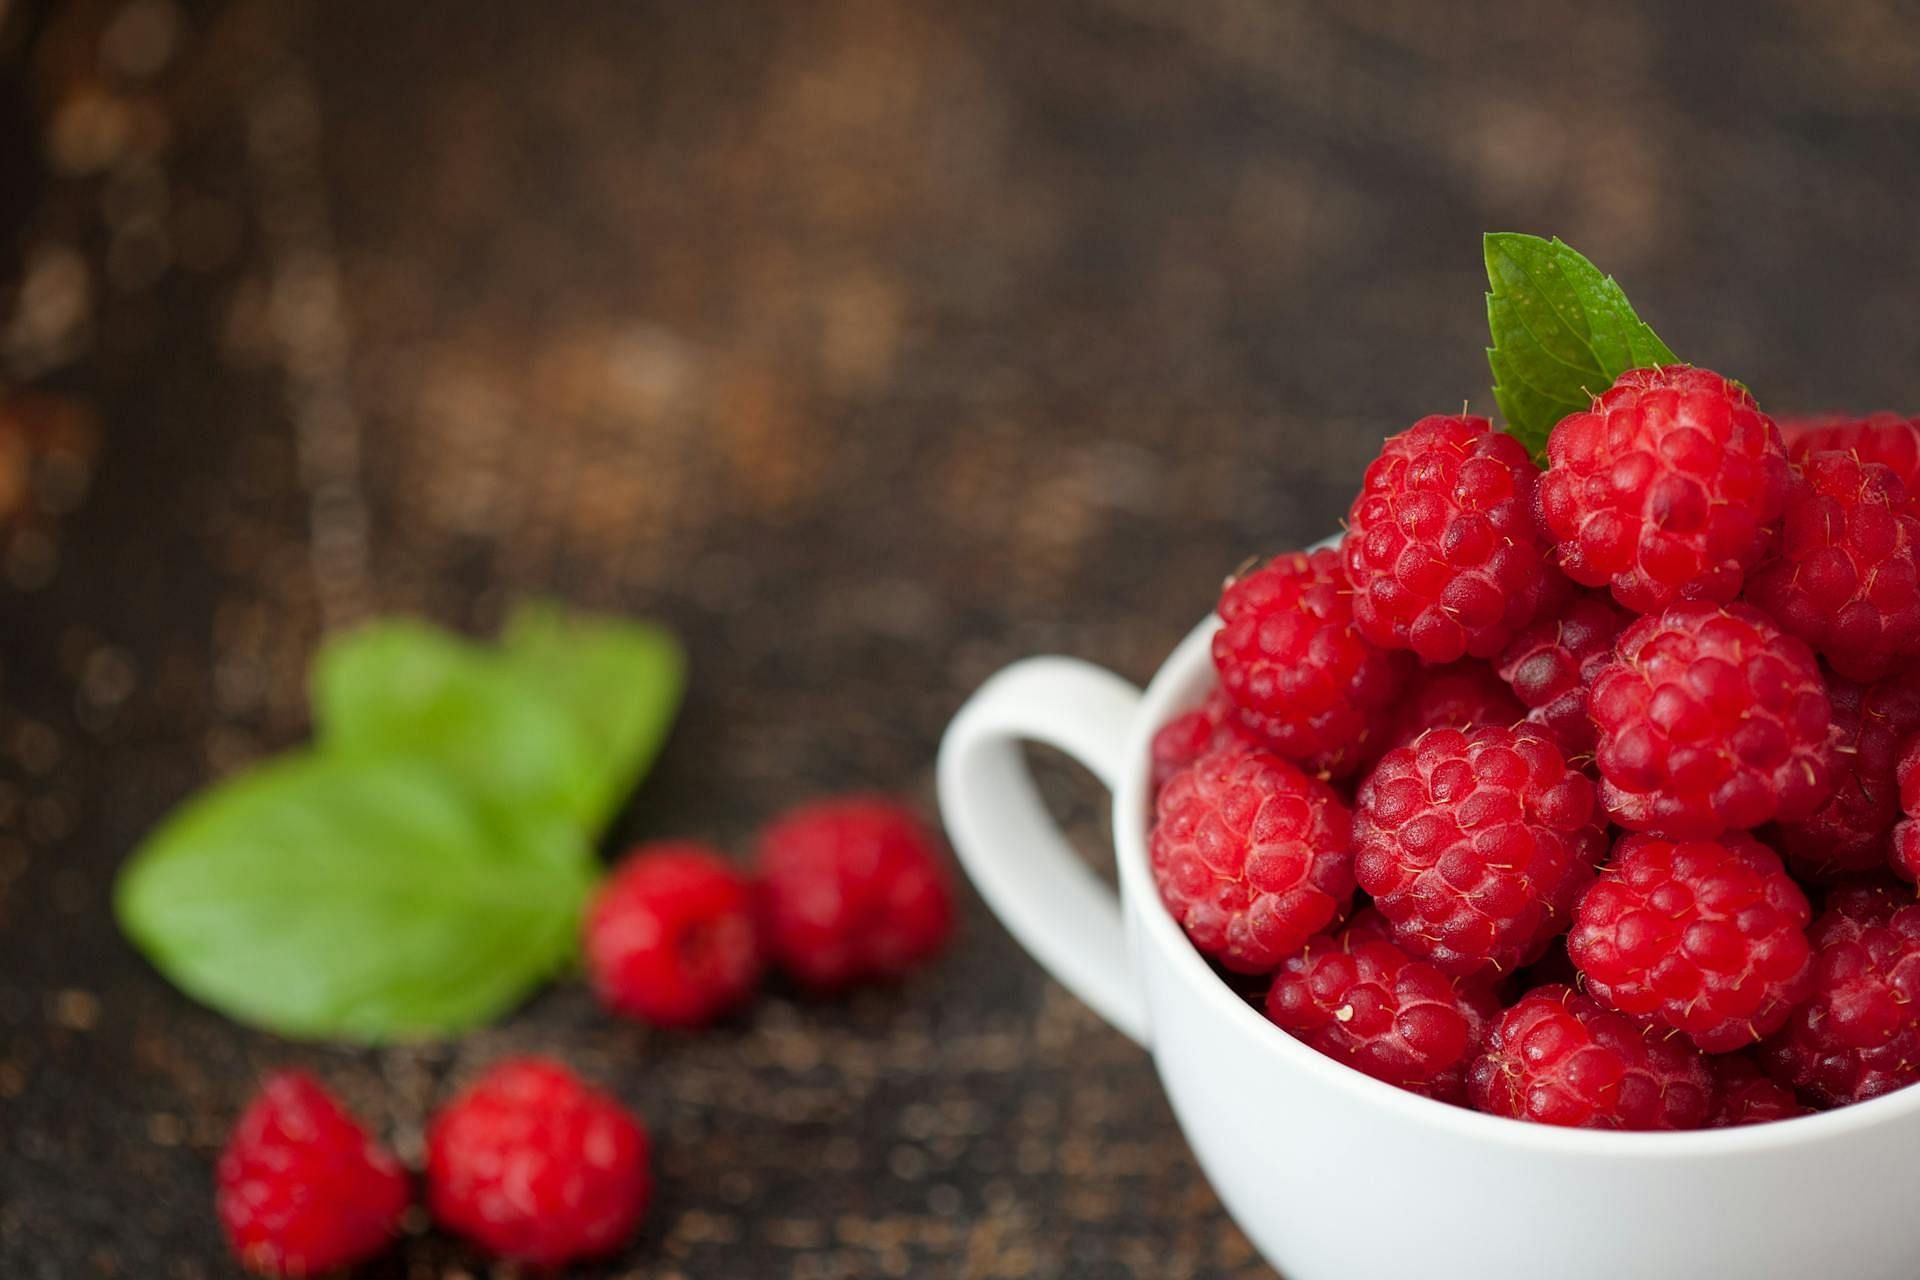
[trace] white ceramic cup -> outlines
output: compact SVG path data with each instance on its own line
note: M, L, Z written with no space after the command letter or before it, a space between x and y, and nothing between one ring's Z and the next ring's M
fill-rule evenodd
M938 764L941 812L967 872L991 908L1041 965L1115 1027L1151 1051L1180 1126L1231 1215L1287 1280L1752 1280L1911 1280L1920 1275L1920 1086L1821 1115L1730 1130L1651 1134L1558 1129L1479 1114L1399 1091L1321 1055L1274 1027L1214 975L1161 904L1148 867L1149 740L1166 719L1199 703L1213 683L1210 619L1176 649L1143 694L1116 676L1078 660L1035 657L1004 670L978 689L947 730ZM1050 744L1078 760L1113 791L1119 897L1067 846L1038 796L1021 751L1022 740Z

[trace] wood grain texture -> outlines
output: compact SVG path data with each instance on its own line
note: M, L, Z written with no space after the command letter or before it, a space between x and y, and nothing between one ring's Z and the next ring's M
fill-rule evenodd
M590 1275L630 1277L1263 1277L1191 1161L1144 1058L1041 977L970 897L964 939L940 966L898 989L819 1006L775 989L738 1025L690 1039L610 1023L578 986L557 986L499 1028L444 1046L359 1053L288 1045L237 1029L171 992L111 931L110 875L144 830L191 788L304 732L303 665L326 628L395 609L482 631L526 592L660 618L688 639L695 673L683 724L618 835L709 835L743 852L757 823L818 791L878 787L929 802L934 743L964 694L1000 664L1035 651L1075 652L1143 680L1241 559L1332 530L1378 438L1428 412L1489 406L1478 233L1498 227L1559 234L1619 276L1642 313L1683 356L1746 379L1770 409L1920 407L1920 20L1898 3L1717 6L1310 4L1284 0L648 3L85 0L12 9L40 20L30 44L0 41L40 162L7 161L0 350L0 1273L11 1278L226 1276L207 1191L211 1156L262 1068L308 1064L415 1158L428 1108L502 1052L552 1051L620 1093L660 1134L661 1194L643 1241ZM477 1277L488 1265L424 1229L365 1275ZM1047 779L1079 841L1096 851L1105 821L1090 783L1056 764Z

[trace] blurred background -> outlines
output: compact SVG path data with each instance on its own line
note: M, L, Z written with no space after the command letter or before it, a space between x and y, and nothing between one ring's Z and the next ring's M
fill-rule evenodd
M1238 562L1331 532L1380 438L1430 411L1490 410L1478 235L1491 228L1561 235L1619 277L1641 312L1681 355L1747 381L1770 410L1920 408L1920 12L1903 3L1457 5L1216 0L662 2L0 0L0 1275L32 1277L228 1275L209 1201L210 1158L263 1067L309 1064L411 1157L445 1083L510 1050L556 1052L639 1108L659 1134L661 1189L643 1241L595 1274L636 1277L1265 1277L1190 1161L1143 1056L1038 974L969 894L962 944L906 987L824 1007L771 995L739 1024L692 1039L609 1022L579 985L559 985L497 1028L448 1045L360 1052L291 1045L239 1029L171 991L116 935L107 910L111 873L154 819L203 782L304 733L303 664L325 630L395 610L482 632L529 592L667 622L693 652L692 693L674 740L618 832L712 836L736 849L776 809L821 791L876 787L931 801L931 761L943 723L977 682L1019 655L1068 651L1144 681ZM475 1255L426 1233L365 1274L453 1278L487 1273ZM1091 857L1103 841L1099 793L1058 764L1049 783Z

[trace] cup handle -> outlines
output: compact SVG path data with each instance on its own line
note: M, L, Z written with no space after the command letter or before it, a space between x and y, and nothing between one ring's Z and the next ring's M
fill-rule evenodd
M1144 1047L1149 1039L1148 1020L1130 960L1118 896L1070 848L1042 801L1019 746L1026 739L1058 748L1090 770L1111 791L1127 768L1126 743L1141 700L1140 690L1101 668L1073 659L1045 656L1016 663L991 678L970 698L945 733L939 757L938 788L942 815L965 870L993 912L1042 967L1113 1026Z

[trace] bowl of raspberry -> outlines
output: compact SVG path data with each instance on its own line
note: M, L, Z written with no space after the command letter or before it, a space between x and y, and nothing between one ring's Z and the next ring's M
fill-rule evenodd
M1693 365L1635 367L1552 425L1539 456L1482 417L1428 416L1384 442L1336 539L1241 570L1144 690L1072 658L1030 658L988 680L954 719L940 752L940 803L962 862L989 905L1041 965L1152 1056L1181 1127L1231 1215L1289 1279L1781 1276L1911 1277L1920 1265L1920 1217L1909 1208L1920 1158L1920 823L1920 420L1893 417L1777 424L1743 385ZM1068 848L1038 796L1020 748L1028 740L1063 749L1112 790L1117 893Z

